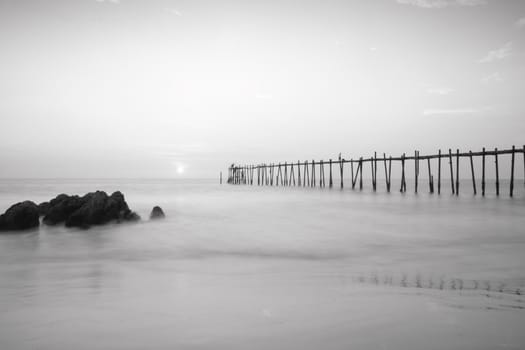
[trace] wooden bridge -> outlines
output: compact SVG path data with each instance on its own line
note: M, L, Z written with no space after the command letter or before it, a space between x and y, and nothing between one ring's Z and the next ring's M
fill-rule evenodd
M440 149L437 154L425 155L420 155L419 151L415 151L413 156L402 155L398 157L386 156L378 157L376 151L373 156L347 160L339 156L337 160L304 161L250 165L231 165L228 171L228 183L235 184L266 186L273 186L326 187L325 168L328 168L328 187L334 187L334 169L339 171L340 188L344 187L344 177L345 165L349 163L352 189L359 185L359 190L363 189L363 172L365 164L369 163L373 191L377 191L377 175L379 164L383 164L386 189L390 193L392 186L392 163L397 162L401 164L400 192L407 192L406 172L407 162L414 161L414 191L418 193L420 170L420 163L426 164L428 175L428 188L430 193L442 194L442 159L447 162L450 173L450 189L452 194L459 195L460 187L460 159L465 158L469 160L473 194L477 194L474 160L477 156L481 158L481 195L485 196L486 184L486 164L488 159L494 159L496 195L500 196L500 168L498 157L504 155L511 155L509 194L512 198L514 191L514 180L516 157L520 152L523 156L523 166L525 175L525 144L523 147L500 150L496 148L492 150L483 149L477 152L460 152L458 148L455 153L450 149L444 154ZM437 159L437 187L434 178L432 170L432 163L435 165Z

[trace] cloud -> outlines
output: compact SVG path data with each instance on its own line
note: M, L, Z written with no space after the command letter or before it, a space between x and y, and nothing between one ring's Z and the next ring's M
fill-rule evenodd
M451 88L442 87L438 87L440 88L431 88L427 89L427 93L433 95L447 95L453 92L455 90Z
M481 82L485 84L498 83L503 81L503 78L502 78L500 73L499 72L495 72L486 76L481 79Z
M396 0L399 4L416 6L421 8L432 9L436 9L455 6L475 6L484 5L488 2L485 0Z
M504 59L509 56L511 55L512 47L512 42L508 42L503 46L501 48L494 50L488 52L486 56L479 60L480 63L489 63L495 61Z
M99 3L104 3L119 4L120 2L120 0L94 0Z
M515 22L515 26L518 28L525 28L525 17L523 17L521 18Z
M479 110L472 108L460 108L458 109L427 109L423 111L423 115L425 116L444 115L458 115L475 114L479 112Z
M182 17L183 15L183 13L179 10L174 8L170 8L165 10L169 11L168 12L177 16Z

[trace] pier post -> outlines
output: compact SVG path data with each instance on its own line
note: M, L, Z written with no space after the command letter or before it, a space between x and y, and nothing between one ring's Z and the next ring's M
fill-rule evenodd
M344 164L344 159L339 156L340 166L340 185L341 189L343 188L344 184L343 180Z
M481 182L482 190L482 196L485 196L485 185L486 187L485 180L485 162L486 152L485 147L483 147L482 152L482 184Z
M415 179L415 192L417 195L418 191L418 182L419 168L419 164L418 151L415 151L414 158Z
M387 191L390 192L391 188L391 176L392 162L392 158L393 157L389 156L389 167L388 178Z
M312 160L312 172L311 170L312 176L311 187L315 187L315 160Z
M477 193L475 177L473 161L472 151L469 151L470 163L471 167L471 171L473 187L473 192L475 196Z
M319 188L325 187L324 186L324 164L323 160L320 160L319 165Z
M431 171L431 167L430 158L427 158L428 171L429 183L429 193L433 193L434 192L433 185L433 179Z
M438 195L440 195L441 191L441 149L439 149L438 154Z
M299 188L301 185L301 173L300 166L300 162L299 159L297 163L298 175L298 184L297 184Z
M295 174L293 165L295 164L291 163L290 164L290 177L289 186L294 186L296 185ZM292 182L293 180L293 184Z
M374 175L374 158L372 157L370 158L371 168L372 185L372 188L374 192L376 191Z
M406 190L405 172L405 154L404 152L401 158L402 171L401 180L401 187L400 192L405 192Z
M457 149L456 156L456 196L460 195L459 194L459 149Z
M359 164L359 169L358 169L360 176L359 184L360 188L361 191L363 187L362 172L362 167L363 159L364 158L360 157Z
M329 159L329 187L331 188L333 187L332 170L332 159Z
M495 148L495 163L496 181L496 195L499 196L499 174L498 157L498 150L499 149Z
M356 188L355 187L354 172L353 163L353 159L350 160L351 168L351 175L352 185L352 189Z
M284 165L284 186L287 186L288 184L288 179L287 166L287 162L285 162Z
M377 152L374 152L374 193L377 189Z
M514 173L515 155L515 147L513 144L512 148L511 161L511 165L510 184L510 197L513 197L514 181Z
M386 155L384 152L383 154L384 169L385 175L385 184L388 192L388 177L387 170Z
M449 149L449 163L450 169L451 183L451 187L452 193L454 196L455 192L454 183L453 166L452 155L450 147Z
M305 161L304 164L304 170L303 172L304 176L303 183L303 187L305 187L308 183L309 185L310 179L309 172L308 161Z

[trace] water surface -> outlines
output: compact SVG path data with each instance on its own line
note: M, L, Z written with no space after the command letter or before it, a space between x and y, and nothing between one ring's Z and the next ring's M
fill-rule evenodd
M465 193L460 196L373 192L369 190L276 188L221 185L208 181L136 180L1 180L0 185L0 211L21 200L45 201L61 193L80 194L97 189L123 192L130 207L146 219L137 224L112 225L83 230L44 226L21 234L0 234L0 342L2 349L320 349L471 349L524 348L525 298L521 295L525 285L525 200L521 184L515 198L488 196L484 198ZM163 221L148 222L147 217L153 205L161 205L168 217Z

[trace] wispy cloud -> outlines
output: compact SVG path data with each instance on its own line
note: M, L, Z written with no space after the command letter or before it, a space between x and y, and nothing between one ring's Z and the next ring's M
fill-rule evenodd
M500 82L504 80L499 72L495 72L486 76L481 79L481 82L485 84L499 83Z
M447 95L453 92L454 90L455 89L444 87L440 87L436 88L431 88L427 89L427 93L433 95Z
M444 115L466 115L475 114L479 112L479 110L474 108L459 108L457 109L427 109L423 111L423 115L425 116Z
M455 6L477 6L486 4L488 2L485 0L396 0L399 4L416 6L421 8L432 9L436 9Z
M525 17L523 17L519 19L515 22L515 25L516 27L522 29L520 28L525 28Z
M501 60L511 55L512 51L512 42L509 42L505 44L505 45L498 49L494 50L488 52L487 55L479 60L480 63L489 63L495 61Z
M120 4L120 0L95 0L96 2L103 3L119 4Z
M168 11L168 12L177 16L182 17L183 15L183 14L180 10L173 8L169 8L165 10Z

